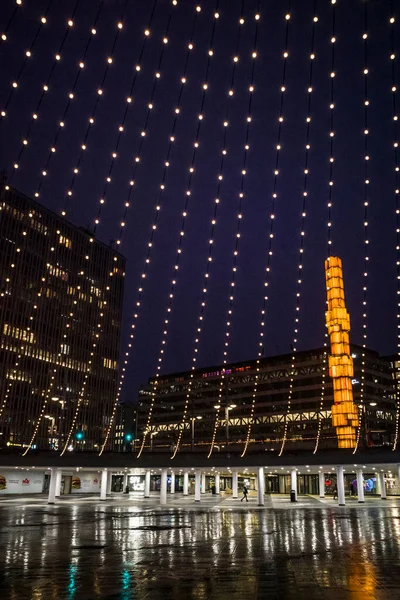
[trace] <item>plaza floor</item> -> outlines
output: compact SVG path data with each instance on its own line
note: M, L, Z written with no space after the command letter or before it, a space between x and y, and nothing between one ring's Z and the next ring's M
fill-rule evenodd
M297 504L291 504L285 496L267 496L265 508L259 508L252 497L248 503L206 495L195 505L193 497L185 498L178 494L169 498L167 507L160 507L158 495L149 499L112 497L102 503L97 497L63 498L55 505L48 506L45 497L0 498L0 582L1 598L13 600L131 600L312 600L317 599L340 600L400 599L400 499L368 499L364 505L358 505L355 499L347 499L347 507L339 507L330 499L323 500L310 496L300 497Z

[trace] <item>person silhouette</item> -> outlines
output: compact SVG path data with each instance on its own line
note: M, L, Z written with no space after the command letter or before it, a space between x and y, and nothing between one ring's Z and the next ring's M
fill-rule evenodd
M242 502L245 498L247 503L248 502L248 498L247 497L248 491L246 486L244 484L243 489L243 496L241 500Z

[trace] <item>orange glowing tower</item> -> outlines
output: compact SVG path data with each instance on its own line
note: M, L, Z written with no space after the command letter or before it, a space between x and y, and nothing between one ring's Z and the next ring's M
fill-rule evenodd
M356 429L358 425L358 418L357 407L353 402L352 379L354 375L353 361L350 352L349 338L350 324L350 316L346 309L345 301L342 262L339 257L328 257L325 262L327 301L326 324L331 342L331 353L329 357L329 373L332 378L333 384L334 405L332 407L332 422L337 434L339 448L354 448L356 444Z

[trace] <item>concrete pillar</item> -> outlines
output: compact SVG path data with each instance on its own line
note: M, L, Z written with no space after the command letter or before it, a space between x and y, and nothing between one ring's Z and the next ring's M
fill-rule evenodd
M183 489L183 494L184 496L188 496L189 490L189 475L188 471L186 471L184 472Z
M377 495L381 495L381 479L378 472L375 472L376 482L376 491Z
M202 473L201 480L201 493L204 494L206 490L206 474L204 473Z
M356 469L357 485L358 502L360 503L364 503L364 485L363 472L361 468Z
M217 495L220 494L220 474L215 474L215 492Z
M126 489L126 488L128 485L128 472L124 473L123 486L122 492L125 493Z
M345 506L345 498L344 477L344 473L343 466L337 466L336 468L337 480L337 486L338 502L339 506Z
M166 505L167 503L167 478L168 470L164 467L161 471L161 476L160 497L160 504L162 505Z
M171 475L171 486L170 493L173 494L175 493L175 474L172 470Z
M319 497L321 498L325 498L325 476L324 472L319 471Z
M237 499L238 497L238 474L237 470L234 470L232 473L232 497Z
M196 469L195 474L195 502L200 502L201 496L200 486L201 482L201 471L200 469Z
M48 504L55 504L56 488L57 470L53 468L51 469L50 470L50 480L49 489Z
M146 470L145 473L145 485L144 496L145 498L149 498L150 496L150 484L151 474L150 470Z
M258 471L258 481L257 488L258 502L258 506L264 506L265 498L264 500L265 487L264 468L259 466Z
M387 499L386 488L385 475L382 471L379 475L381 487L381 499Z
M160 494L160 504L162 505L166 505L167 503L167 485L168 473L168 469L164 468L162 470L161 468L161 473Z
M107 485L107 494L109 494L111 493L112 477L112 472L110 471L108 472Z
M101 475L101 481L100 496L100 500L106 500L107 496L107 486L108 474L107 469L103 469Z
M55 495L56 497L60 497L61 493L62 473L62 469L57 469L56 474L56 482Z
M291 491L294 490L295 492L295 498L297 502L297 471L296 469L292 469L291 472Z

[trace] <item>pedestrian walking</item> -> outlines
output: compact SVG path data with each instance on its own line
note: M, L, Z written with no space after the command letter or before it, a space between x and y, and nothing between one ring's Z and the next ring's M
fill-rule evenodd
M248 491L246 486L244 484L243 489L243 496L241 500L242 502L245 498L247 503L248 502L248 498L247 497Z

